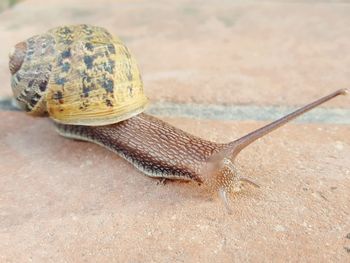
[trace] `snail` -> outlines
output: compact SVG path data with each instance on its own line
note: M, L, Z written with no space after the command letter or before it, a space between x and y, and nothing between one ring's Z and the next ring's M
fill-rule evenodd
M194 181L206 185L210 189L218 192L228 208L228 194L239 192L245 183L258 187L252 180L241 176L234 165L234 160L241 151L253 142L292 120L300 115L337 96L347 93L346 88L336 91L234 141L227 143L216 143L189 134L157 118L144 113L148 100L144 93L141 77L136 61L126 46L116 37L103 28L87 25L59 26L43 34L34 36L16 45L10 55L9 66L11 74L11 84L15 100L20 108L32 115L41 116L50 116L59 134L68 138L92 142L105 147L121 156L149 177Z

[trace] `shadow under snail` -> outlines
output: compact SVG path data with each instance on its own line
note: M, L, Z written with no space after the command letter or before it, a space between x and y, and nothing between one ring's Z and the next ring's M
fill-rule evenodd
M228 143L217 143L198 138L171 125L155 117L142 113L148 101L143 91L142 81L136 61L122 42L102 28L88 25L77 25L54 28L43 34L34 36L16 45L10 55L9 67L12 75L11 84L15 99L19 107L32 115L51 116L59 134L69 138L93 142L111 150L130 162L147 176L167 179L190 180L207 185L210 189L218 192L228 208L228 193L239 192L244 182L257 187L255 183L239 174L233 163L239 152L256 140L285 124L298 116L339 95L347 93L346 89L338 90L238 139Z

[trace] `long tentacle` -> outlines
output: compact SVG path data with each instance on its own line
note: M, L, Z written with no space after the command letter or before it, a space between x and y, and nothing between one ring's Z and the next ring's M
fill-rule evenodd
M232 161L237 156L239 152L258 139L264 136L282 126L299 116L324 103L334 98L339 95L344 95L350 91L347 89L340 89L305 106L277 120L250 133L238 139L227 144L227 146L223 151L226 153L224 154L227 158L229 154Z

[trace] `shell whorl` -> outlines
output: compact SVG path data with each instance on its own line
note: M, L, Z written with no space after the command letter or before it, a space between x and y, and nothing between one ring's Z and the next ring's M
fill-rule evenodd
M53 38L46 34L31 37L24 42L21 42L16 45L14 51L10 56L10 60L9 64L11 73L12 73L11 82L12 89L17 103L20 108L34 115L42 115L46 112L45 93L48 86L48 82L52 66L51 65L55 55Z
M12 51L10 52L9 57L9 68L12 75L16 73L21 67L23 63L25 56L27 48L27 46L26 42L21 42L17 44L16 44Z

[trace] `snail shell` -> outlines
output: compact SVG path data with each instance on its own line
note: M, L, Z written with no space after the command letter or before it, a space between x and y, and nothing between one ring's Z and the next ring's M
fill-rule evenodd
M127 119L144 111L147 102L139 70L135 60L128 49L121 41L102 28L88 25L79 25L75 26L64 26L52 29L44 34L34 36L16 45L14 50L10 55L10 70L12 74L11 84L13 92L20 107L34 115L42 115L48 112L51 118L60 123L82 125L102 125L114 123Z

